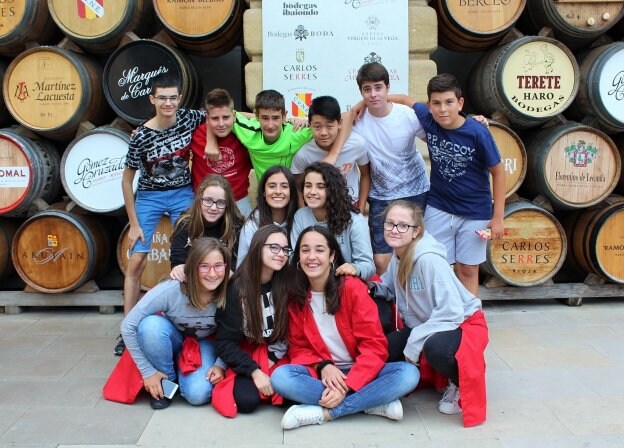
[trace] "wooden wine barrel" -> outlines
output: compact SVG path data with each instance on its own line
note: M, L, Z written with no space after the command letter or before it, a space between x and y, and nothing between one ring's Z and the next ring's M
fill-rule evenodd
M18 227L17 221L7 218L0 218L0 280L4 279L10 276L15 272L10 255L13 239Z
M61 183L59 178L60 164L60 157L55 147L48 141L23 136L8 127L7 129L0 129L0 215L11 216L25 216L29 211L35 200L40 199L48 203L56 201L61 193Z
M512 0L501 2L480 2L437 0L431 3L438 15L438 34L440 44L447 49L460 52L473 52L486 50L497 44L519 18L526 4L526 0Z
M524 144L520 138L514 131L500 123L491 120L488 127L493 137L500 152L505 171L506 191L506 197L510 196L518 190L522 184L525 178L527 170L527 156Z
M37 290L48 293L59 293L75 290L89 280L96 278L106 270L110 254L109 243L104 227L98 217L57 210L46 210L27 220L17 231L12 248L12 259L16 270L24 282Z
M100 127L82 134L70 143L63 155L61 162L61 178L65 191L74 202L84 209L94 213L121 214L125 213L124 200L121 188L121 180L124 168L130 137L128 133L112 127ZM136 175L133 187L136 193L138 182Z
M56 47L36 47L22 53L14 59L8 68L3 81L3 94L10 112L16 120L26 127L49 138L59 140L72 140L81 121L90 121L94 124L102 124L110 117L110 111L103 99L102 90L101 66L94 60L83 55Z
M566 257L566 236L561 225L554 216L547 211L527 201L518 201L506 204L504 215L504 226L508 235L499 240L489 240L487 244L487 260L480 266L483 271L500 279L509 285L520 286L533 286L543 283L553 277L561 267Z
M546 27L552 29L555 38L566 44L570 49L576 49L588 45L616 24L624 15L624 1L618 0L605 1L585 0L532 0L527 3L521 22L524 31L528 34L537 33L541 28Z
M242 36L242 23L244 8L244 0L223 0L216 2L172 2L168 0L153 0L156 14L172 39L182 48L190 52L203 56L217 56L227 53L239 42Z
M3 94L0 89L0 126L6 126L12 122L12 117L7 108L5 102ZM2 59L0 59L0 84L4 78L5 73L9 63Z
M524 129L536 126L563 112L572 102L578 90L579 80L579 68L573 54L561 43L553 39L536 36L525 36L491 50L480 59L471 72L468 87L471 101L477 112L491 116L496 113L502 113L513 126Z
M615 188L621 173L621 158L613 141L604 133L596 129L576 123L570 122L562 125L544 129L526 137L528 162L527 174L522 190L532 196L540 194L549 199L555 209L562 210L570 210L588 207L604 200Z
M624 42L618 42L598 47L588 52L578 55L580 71L580 83L579 90L572 107L567 110L565 114L579 121L596 121L599 128L608 133L624 132Z
M142 38L154 33L156 24L152 0L117 0L108 2L98 1L86 2L82 1L48 0L50 14L57 25L66 36L90 52L98 54L109 54L113 52L126 32L131 31Z
M62 35L51 18L46 0L5 0L0 3L0 54L14 56L26 50L26 44L36 43L40 45L56 43Z
M620 201L602 208L597 208L580 212L574 217L574 224L569 228L570 249L575 261L582 271L589 273L594 273L610 281L624 284L624 202Z
M173 228L169 216L163 216L158 225L152 239L151 250L147 257L147 265L141 277L141 289L146 291L152 288L164 278L169 276L171 271L170 256L170 239ZM122 232L119 238L117 246L117 259L121 270L125 275L128 264L128 241L129 223Z
M135 126L154 116L154 108L149 99L152 79L162 73L168 73L180 79L182 91L181 108L195 106L202 100L202 91L196 71L188 57L175 48L154 40L144 39L131 42L117 49L109 58L104 69L104 94L109 104L118 115Z
M614 137L614 142L618 149L621 159L624 160L624 134L620 134L615 136ZM624 175L620 175L620 178L614 190L615 193L622 195L624 195Z

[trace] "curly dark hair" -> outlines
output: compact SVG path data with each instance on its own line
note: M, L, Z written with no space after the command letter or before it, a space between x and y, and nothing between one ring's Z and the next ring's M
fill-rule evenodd
M326 187L326 196L327 200L325 205L327 218L327 226L334 235L339 235L345 230L351 220L351 212L360 213L358 209L354 206L344 177L336 167L324 162L315 162L306 167L304 174L304 181L301 187L303 192L305 185L305 178L309 173L314 172L321 174Z

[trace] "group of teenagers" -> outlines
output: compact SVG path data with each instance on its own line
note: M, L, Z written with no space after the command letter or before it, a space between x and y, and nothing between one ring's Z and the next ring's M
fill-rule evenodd
M455 77L444 73L428 82L428 104L419 103L404 95L389 95L389 74L379 62L362 65L356 79L364 101L342 114L337 101L328 95L315 98L309 108L308 126L286 121L284 96L271 89L258 93L253 115L235 112L230 94L219 88L208 93L203 111L178 109L180 93L177 81L165 76L154 79L150 99L157 114L136 130L131 140L122 185L129 221L129 262L124 284L124 318L116 354L130 353L155 410L169 407L160 380L178 382L181 396L194 406L210 402L225 417L254 411L262 402L288 407L281 422L284 429L322 423L359 412L400 420L404 416L400 399L425 382L443 393L437 409L444 414L462 413L465 427L486 421L485 352L489 334L478 293L478 264L485 260L485 242L477 232L489 227L493 239L503 237L504 172L498 150L486 126L462 114L463 98ZM139 300L140 280L156 225L164 213L176 223L171 238L171 274ZM431 183L414 138L425 138L430 152ZM258 175L257 196L253 210L248 196L250 168ZM137 169L140 173L136 201L131 187Z

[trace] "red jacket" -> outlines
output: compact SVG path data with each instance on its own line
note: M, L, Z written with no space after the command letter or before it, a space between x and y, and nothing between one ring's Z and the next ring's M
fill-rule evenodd
M367 286L357 277L346 276L342 281L343 288L340 305L335 315L336 325L346 347L355 363L347 375L346 384L352 389L357 391L373 380L384 366L388 356L387 341L382 330L379 320L377 307L369 295ZM310 306L291 302L289 306L289 355L291 364L307 365L313 377L317 377L314 365L323 360L332 360L331 355L318 330Z

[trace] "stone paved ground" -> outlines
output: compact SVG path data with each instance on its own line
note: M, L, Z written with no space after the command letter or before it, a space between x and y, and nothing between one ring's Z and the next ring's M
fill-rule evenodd
M19 315L0 315L0 447L106 447L215 446L260 447L297 446L322 447L418 447L541 448L624 447L624 302L620 299L585 300L583 307L571 308L554 301L485 302L485 310L490 326L490 344L487 351L489 412L487 422L479 427L464 429L458 416L441 415L435 407L439 396L431 391L420 391L403 400L405 418L400 423L369 415L357 415L323 425L283 432L279 424L283 410L267 407L252 415L242 415L231 421L221 417L209 406L194 408L179 399L167 410L155 412L150 409L146 397L131 406L107 402L101 398L101 387L116 361L112 349L122 314L100 315L95 308L31 308Z

